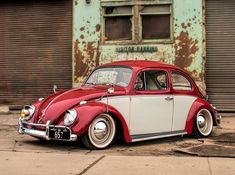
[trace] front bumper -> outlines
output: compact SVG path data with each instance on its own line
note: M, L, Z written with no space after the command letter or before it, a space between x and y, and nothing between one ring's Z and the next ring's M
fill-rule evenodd
M221 115L217 115L216 119L218 124L221 124L222 116Z
M63 140L61 139L50 138L49 136L49 127L57 127L53 125L50 125L50 121L49 121L45 124L39 124L31 123L27 122L20 118L19 119L18 125L19 125L18 131L20 134L24 134L40 138L48 140ZM58 127L63 127L69 129L71 134L70 135L70 139L64 141L76 141L77 139L77 135L71 133L71 132L70 128L64 126L60 126ZM41 127L46 129L44 130L38 130L34 128L36 127ZM29 127L24 127L27 126Z

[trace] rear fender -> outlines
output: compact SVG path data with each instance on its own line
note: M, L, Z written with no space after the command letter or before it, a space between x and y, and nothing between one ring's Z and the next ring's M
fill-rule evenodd
M217 126L217 122L216 118L217 114L216 110L214 109L213 108L206 100L199 98L197 98L193 103L188 114L185 127L185 132L186 130L187 134L192 134L193 128L197 113L203 108L204 108L210 111L212 115L213 119L213 122L215 126Z
M89 102L86 104L80 105L74 108L77 112L78 113L78 117L77 121L73 127L71 128L74 134L76 134L79 136L80 136L86 132L88 128L91 123L99 114L104 113L108 113L112 115L113 116L117 117L120 121L122 125L125 140L127 143L131 142L131 139L129 133L128 127L124 118L114 107L110 106L100 102L92 101L93 102Z

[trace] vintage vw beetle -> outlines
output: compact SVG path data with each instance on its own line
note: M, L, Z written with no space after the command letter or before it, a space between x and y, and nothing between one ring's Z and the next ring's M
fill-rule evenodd
M44 99L40 99L31 106L26 106L22 109L19 121L19 133L33 136L38 138L50 140L75 141L79 138L88 149L103 149L110 145L117 136L122 136L126 143L158 138L188 134L197 137L206 137L211 134L213 127L217 125L220 119L214 107L203 98L192 78L182 70L172 65L151 61L120 61L102 65L96 68L81 87L65 91L58 92Z

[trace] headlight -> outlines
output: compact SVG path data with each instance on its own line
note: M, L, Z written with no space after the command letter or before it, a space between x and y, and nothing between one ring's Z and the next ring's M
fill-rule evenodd
M64 124L65 126L69 126L73 124L74 123L77 116L77 111L75 109L71 109L71 110L66 111L64 118Z
M20 115L22 119L23 118L25 120L30 120L32 117L35 111L35 106L33 105L29 106L25 106L23 110L22 108Z

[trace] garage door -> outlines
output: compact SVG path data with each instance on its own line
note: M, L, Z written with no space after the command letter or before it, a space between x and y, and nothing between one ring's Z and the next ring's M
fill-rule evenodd
M217 107L219 111L226 111L235 112L235 0L206 0L206 46L207 58L206 69L206 76L207 92L209 96L209 101Z
M59 89L66 89L71 87L72 81L72 1L66 0L23 0L17 1L10 0L6 1L0 1L0 104L17 105L22 105L30 103L36 100L37 98L46 96L51 93L53 85L57 85Z

